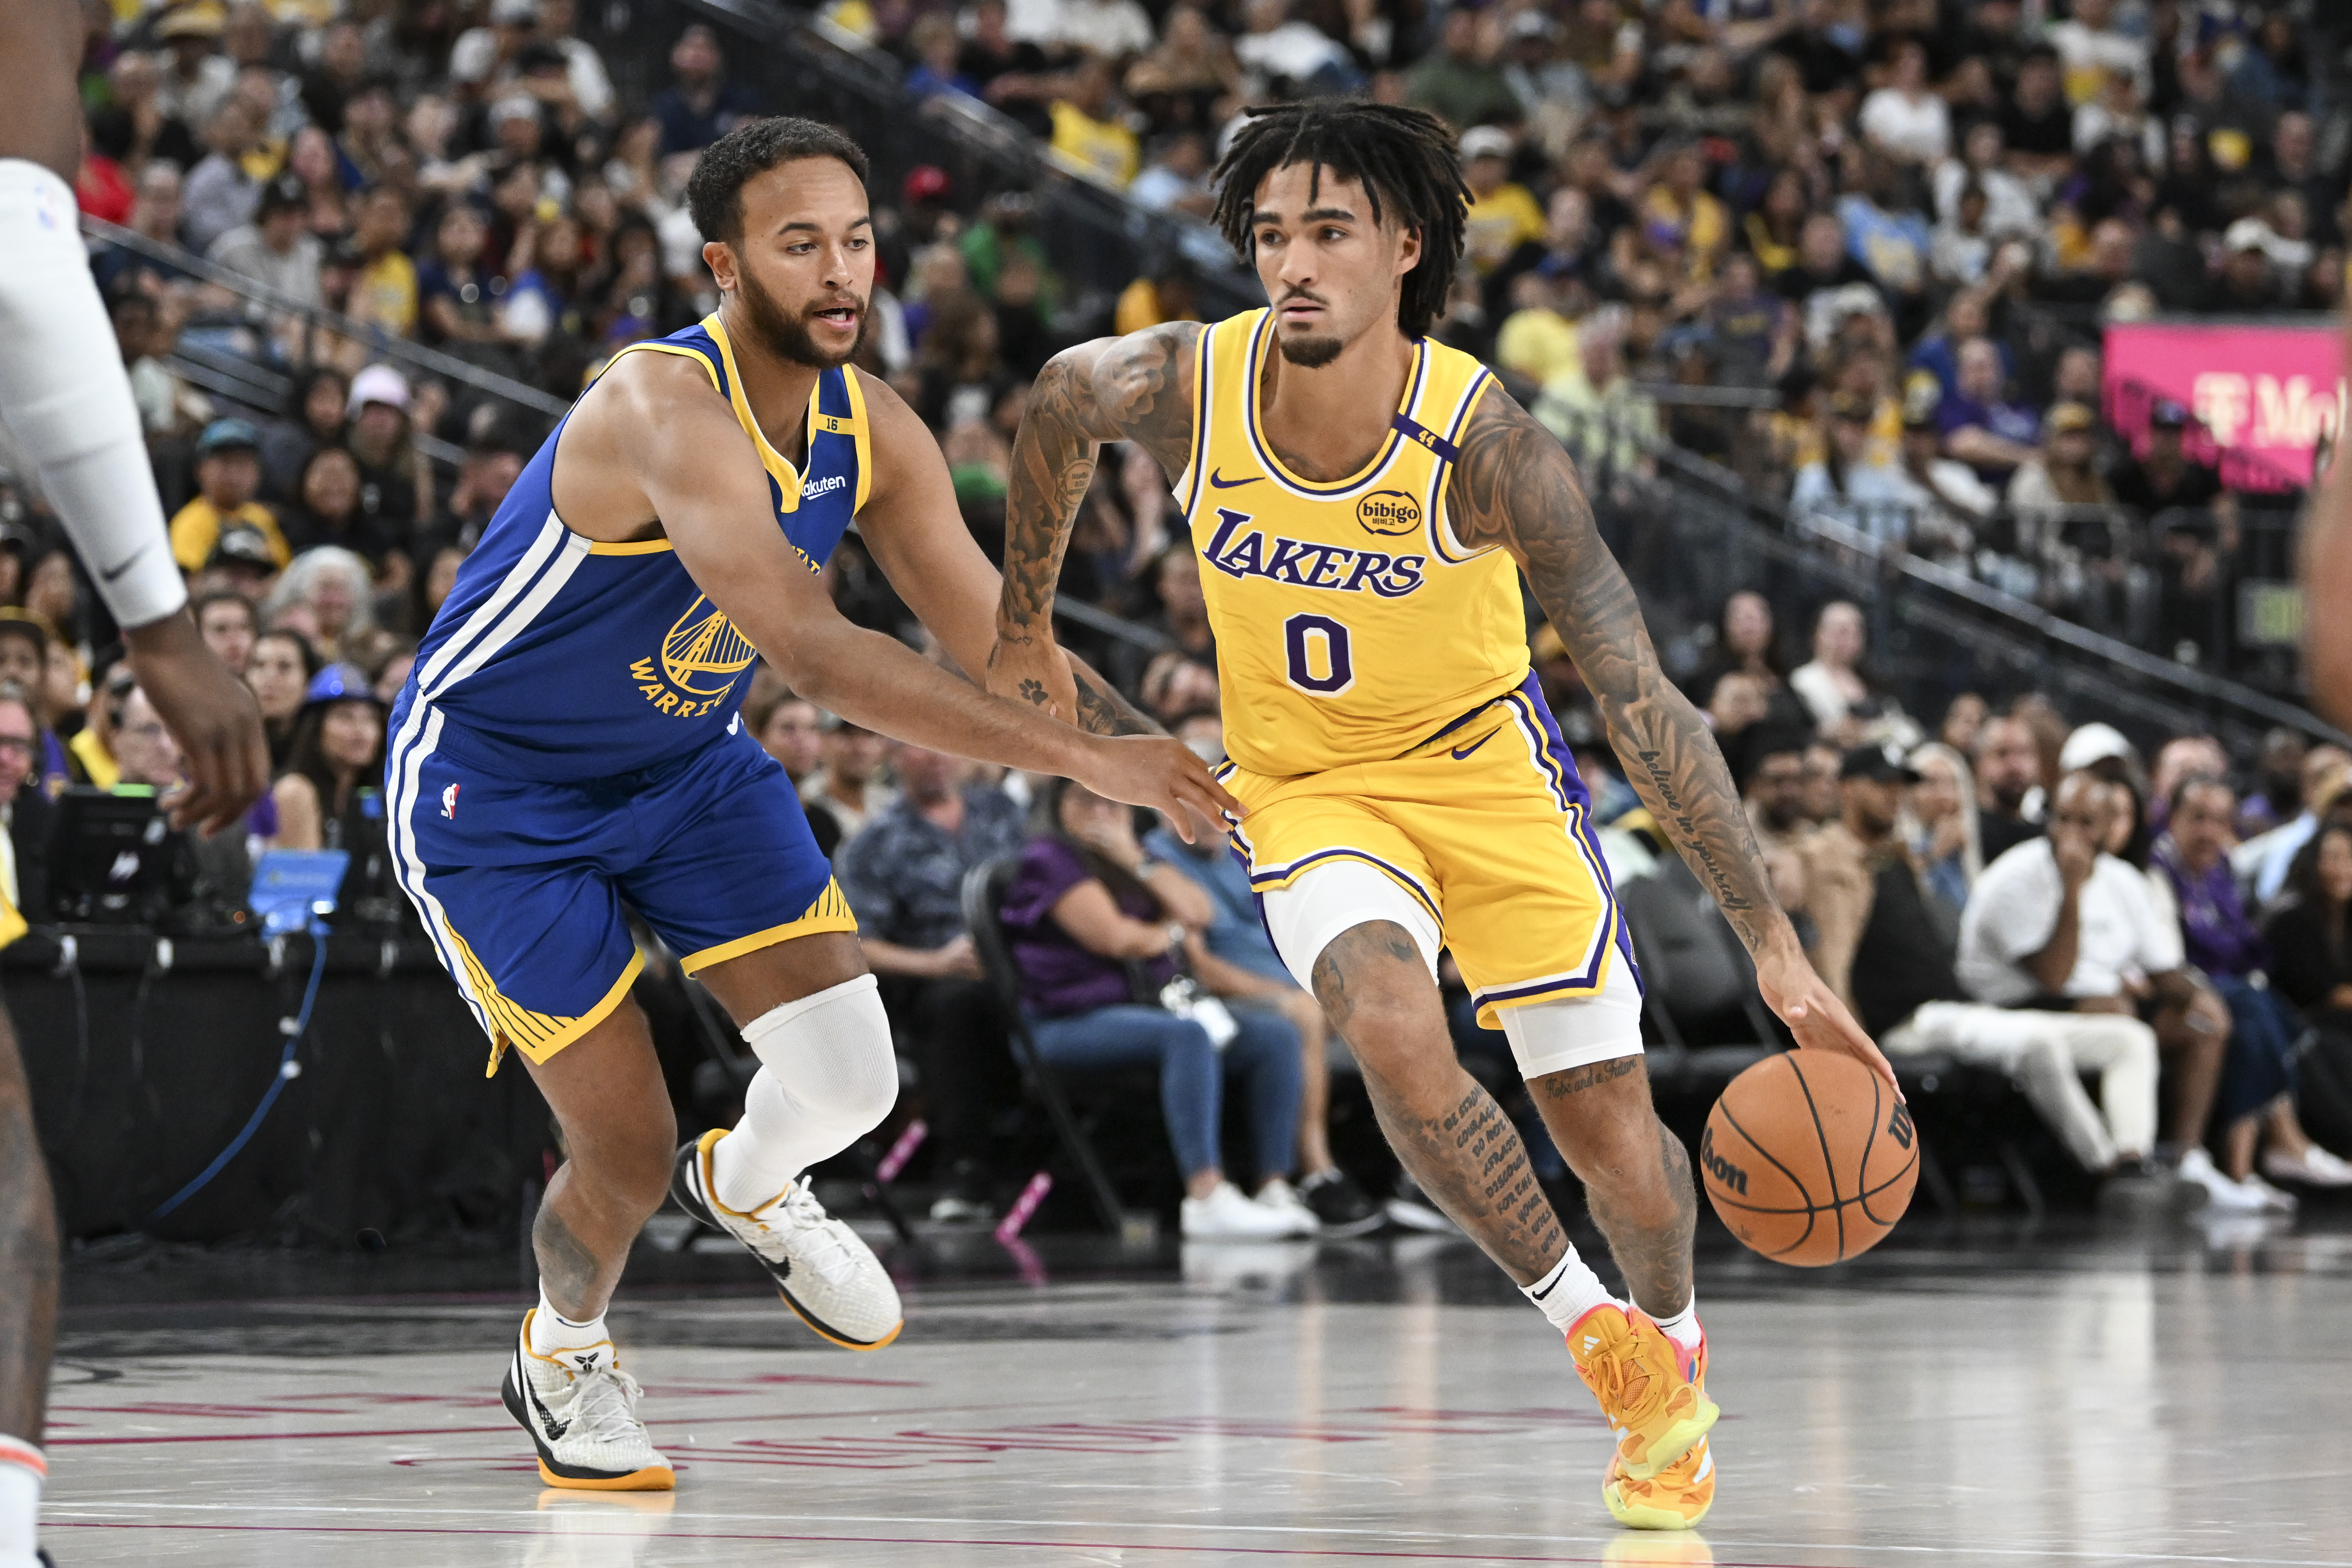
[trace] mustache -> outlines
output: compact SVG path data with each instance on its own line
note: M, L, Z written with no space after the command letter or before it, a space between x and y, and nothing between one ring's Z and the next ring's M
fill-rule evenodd
M1286 292L1277 305L1286 304L1294 300L1302 300L1321 305L1328 305L1328 301L1306 289L1294 288Z
M812 317L826 310L844 309L849 310L862 316L866 312L867 302L866 299L852 295L846 295L839 298L813 304L805 309L804 314Z

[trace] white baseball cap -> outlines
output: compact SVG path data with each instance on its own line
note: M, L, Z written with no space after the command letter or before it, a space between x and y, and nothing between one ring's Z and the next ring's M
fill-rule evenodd
M1512 153L1513 140L1507 131L1497 127L1483 125L1465 131L1460 139L1461 155L1465 162L1486 156L1507 158Z
M354 416L369 403L383 403L406 413L410 405L411 393L407 381L397 370L387 364L377 363L363 368L352 381L347 405L347 413Z
M2071 732L2061 749L2059 763L2061 772L2074 772L2109 759L2132 760L2136 755L2134 748L2120 731L2105 722L2092 722L2078 727Z

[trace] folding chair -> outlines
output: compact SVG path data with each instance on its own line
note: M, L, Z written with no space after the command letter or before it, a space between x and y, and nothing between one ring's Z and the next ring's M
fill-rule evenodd
M1010 1022L1009 1041L1027 1092L1044 1106L1056 1137L1073 1164L1103 1227L1113 1236L1124 1234L1125 1212L1090 1139L1080 1124L1059 1081L1044 1058L1021 1009L1017 976L1001 916L1001 906L1017 861L1007 857L972 868L962 883L961 898L967 929L985 976Z

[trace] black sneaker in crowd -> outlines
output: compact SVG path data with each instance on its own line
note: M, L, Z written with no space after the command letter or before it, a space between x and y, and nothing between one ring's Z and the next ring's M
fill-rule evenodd
M1384 1207L1386 1217L1402 1228L1420 1233L1442 1235L1459 1234L1459 1227L1441 1211L1436 1208L1411 1178L1400 1172L1396 1184L1396 1195L1388 1200Z
M1366 1235L1384 1225L1388 1215L1344 1172L1335 1169L1302 1177L1295 1190L1321 1225L1318 1234L1328 1237L1353 1237Z

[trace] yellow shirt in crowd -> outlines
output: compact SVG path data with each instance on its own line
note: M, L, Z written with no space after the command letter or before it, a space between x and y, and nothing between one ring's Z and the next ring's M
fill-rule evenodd
M1537 307L1520 310L1505 319L1497 333L1496 358L1501 366L1538 385L1547 384L1580 366L1579 334L1575 324L1551 308Z
M209 561L226 521L251 525L262 533L280 571L291 562L291 552L269 508L249 501L226 515L201 494L174 514L168 526L173 558L184 572L201 572Z
M1096 120L1067 100L1057 100L1051 105L1052 150L1069 164L1122 189L1130 183L1140 169L1140 148L1135 134L1122 124Z
M1145 277L1135 279L1121 292L1115 308L1113 333L1123 336L1175 320L1196 321L1200 319L1196 312L1189 310L1181 315L1170 314L1161 302L1158 288L1151 279Z
M1465 250L1481 276L1495 270L1522 242L1542 239L1548 232L1543 212L1530 193L1520 184L1507 181L1470 205L1465 218Z
M415 267L405 254L393 249L362 268L353 279L348 302L348 314L361 322L377 325L394 335L404 337L413 335L418 313L418 289Z

